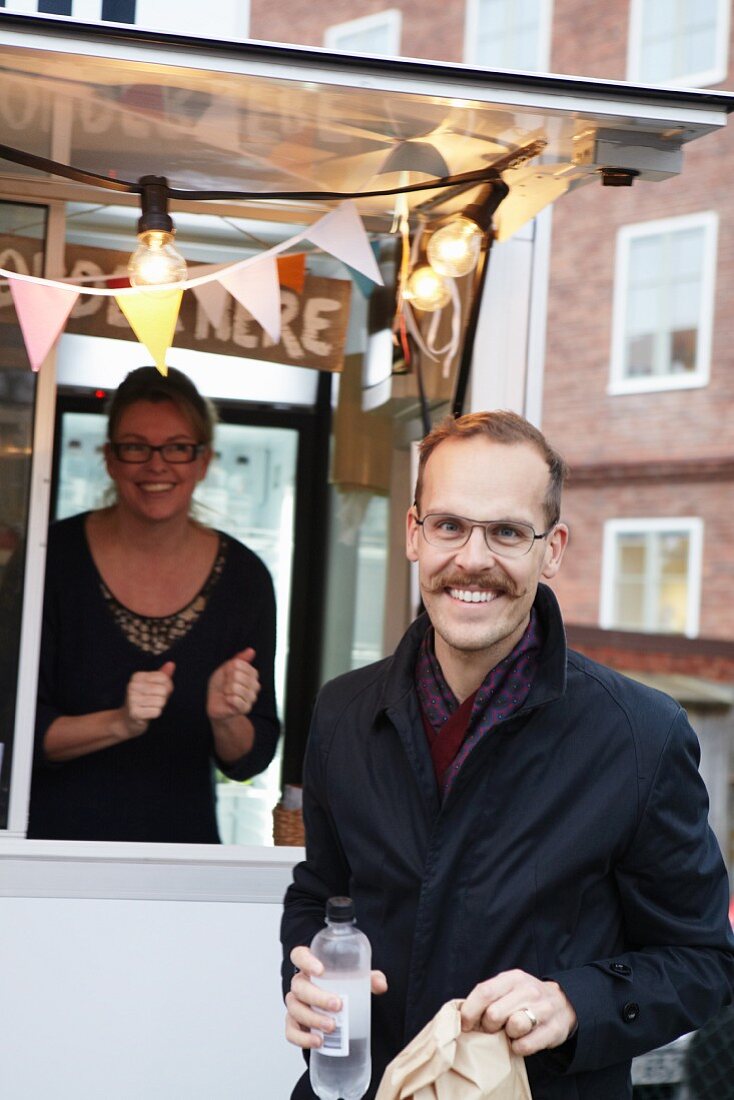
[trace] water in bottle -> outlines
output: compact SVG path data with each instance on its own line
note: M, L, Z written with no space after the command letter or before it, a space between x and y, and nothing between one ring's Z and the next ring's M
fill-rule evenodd
M329 898L326 909L326 928L317 934L312 941L311 950L324 966L323 974L312 982L339 997L342 1003L342 1011L330 1014L335 1018L336 1026L332 1032L323 1032L324 1042L321 1048L312 1050L310 1057L310 1077L312 1087L321 1100L361 1100L369 1086L371 1073L370 1035L371 987L371 949L367 937L356 928L353 903L348 897Z

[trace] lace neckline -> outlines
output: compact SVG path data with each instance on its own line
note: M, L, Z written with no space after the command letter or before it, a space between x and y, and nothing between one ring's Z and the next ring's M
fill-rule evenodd
M144 616L131 611L116 598L98 573L100 592L114 621L131 644L143 652L157 656L171 649L174 644L189 633L204 612L213 589L223 573L227 556L227 542L220 534L218 551L213 566L202 588L185 607L169 615L163 616Z

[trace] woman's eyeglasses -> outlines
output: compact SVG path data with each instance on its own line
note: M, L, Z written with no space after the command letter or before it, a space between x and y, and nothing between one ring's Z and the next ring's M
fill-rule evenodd
M115 457L123 463L136 464L141 464L149 461L155 452L159 453L165 462L173 464L187 464L192 462L204 451L204 445L186 442L173 442L155 446L147 443L134 441L110 443L110 448Z

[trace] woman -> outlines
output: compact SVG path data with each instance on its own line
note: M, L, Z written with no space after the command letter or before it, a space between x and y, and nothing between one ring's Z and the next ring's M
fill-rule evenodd
M31 796L29 837L218 843L213 764L239 781L263 771L274 755L278 734L273 679L275 608L271 578L262 560L240 543L195 521L190 514L192 496L212 457L213 411L187 378L173 369L165 379L151 366L129 373L110 404L105 461L117 493L114 505L53 524L49 534L36 730L36 763Z

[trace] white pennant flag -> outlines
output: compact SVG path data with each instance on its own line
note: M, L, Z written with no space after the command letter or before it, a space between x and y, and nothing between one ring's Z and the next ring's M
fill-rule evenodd
M219 282L239 301L276 344L280 342L281 326L281 315L280 292L276 257L267 255L246 266L223 272L218 278Z
M383 280L367 235L354 203L344 202L304 232L304 236L325 251L378 284L383 286Z
M214 280L191 288L197 300L201 305L209 321L214 329L218 329L224 316L229 296L224 286L218 281Z

